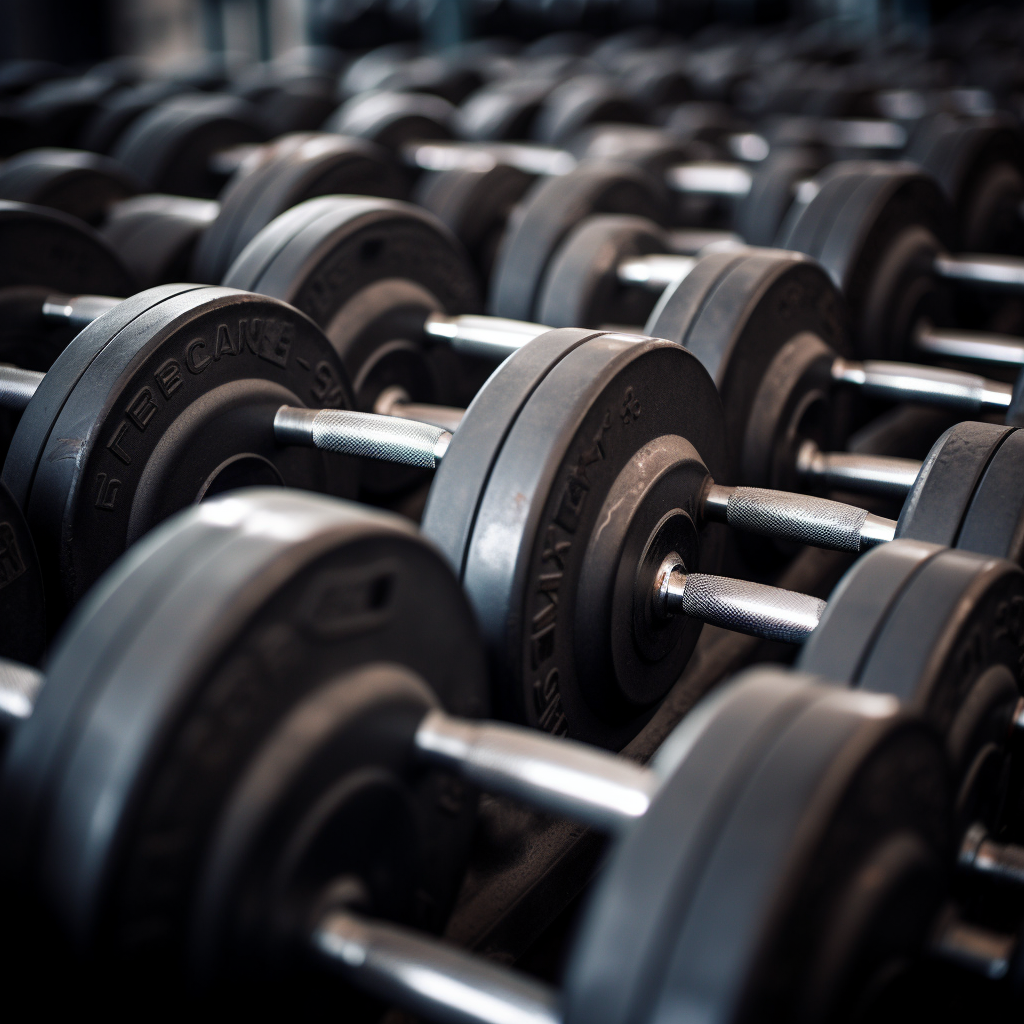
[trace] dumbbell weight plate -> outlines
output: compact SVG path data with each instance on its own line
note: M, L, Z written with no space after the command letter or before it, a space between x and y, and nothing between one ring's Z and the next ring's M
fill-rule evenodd
M105 98L83 129L81 144L84 149L99 153L110 153L117 141L134 120L160 103L188 91L188 86L181 82L170 80L156 80L120 89Z
M540 142L555 146L564 145L587 125L604 122L623 123L641 122L645 120L644 113L626 93L610 79L600 75L580 75L569 79L555 87L544 99L531 127L532 137Z
M512 166L498 163L485 170L458 168L423 175L417 183L414 197L417 203L435 215L464 245L477 271L482 286L490 279L501 238L513 209L535 181L535 176Z
M548 264L571 229L586 217L596 213L629 214L648 218L659 224L665 222L668 205L667 192L658 182L637 170L617 165L582 165L568 174L539 181L514 211L498 252L489 299L489 311L494 315L523 320L534 320L541 287Z
M48 372L20 423L6 463L4 479L27 513L41 556L52 614L58 618L132 542L178 509L229 488L266 484L286 485L344 495L354 493L354 461L276 444L270 424L279 405L351 407L343 370L319 331L302 315L276 301L229 290L178 285L143 292L91 323Z
M42 655L46 641L47 630L43 582L34 544L22 511L7 489L0 482L0 624L0 655L29 664L36 664Z
M100 232L133 271L142 287L146 288L161 284L190 280L192 259L198 242L220 215L220 207L216 201L150 193L123 200L109 209L107 219Z
M90 228L68 215L44 208L9 202L0 202L0 306L4 314L0 319L0 360L27 369L46 370L72 336L67 330L48 330L40 321L40 299L47 293L125 295L137 290L133 278L109 245ZM14 426L12 420L0 434L8 439Z
M843 403L832 394L826 345L836 354L849 354L843 328L845 311L833 284L817 265L797 254L771 250L741 250L706 255L680 283L666 290L644 328L644 333L674 341L692 350L712 376L722 397L730 456L744 485L790 489L795 481L789 478L800 437L812 437L827 450L845 440Z
M719 402L711 380L691 355L676 345L628 336L596 335L581 343L561 331L546 338L567 338L571 347L537 382L505 434L485 476L463 476L457 447L472 420L492 415L488 395L515 366L516 355L503 364L480 399L470 407L437 474L423 518L423 529L458 567L494 658L491 669L503 716L608 747L620 748L639 728L682 671L700 632L698 623L682 619L662 625L646 601L662 558L675 548L695 568L713 572L720 557L720 539L712 528L698 540L701 500L708 473L723 479L725 462ZM473 525L457 538L444 520ZM673 381L672 402L660 401L667 380Z
M735 230L749 244L755 246L770 246L774 244L799 186L804 181L811 178L821 170L824 160L822 151L809 147L788 147L773 151L757 167L751 178L751 189L737 204L734 221Z
M0 198L52 208L74 216L92 225L101 224L109 205L136 194L141 187L132 174L109 157L75 150L39 149L23 153L6 161L0 168Z
M987 546L968 549L1018 562L1022 554L1018 533L1021 526L1006 528L1007 516L1019 524L1024 517L1024 507L1019 503L1002 505L986 490L983 499L978 489L988 467L1003 444L1018 432L1015 428L993 424L967 421L951 426L932 447L901 510L896 535L948 546L965 547L961 534L970 517L972 539ZM1009 469L1021 443L1016 441L1007 452ZM985 523L990 520L994 527L990 533L985 528Z
M453 125L455 106L440 97L420 93L378 92L354 97L332 114L323 125L323 131L355 136L376 143L393 152L398 152L405 144L423 140L448 140L454 137Z
M212 170L211 160L215 153L234 146L265 141L266 134L256 111L245 101L235 97L199 94L175 97L138 118L118 141L112 155L136 175L150 191L201 198L214 198L224 183Z
M1019 667L1024 641L1024 574L1005 561L921 543L900 541L868 554L851 570L833 596L819 626L798 659L798 667L870 691L892 694L932 721L946 738L961 791L958 799L964 828L974 816L985 817L996 810L978 806L988 800L978 777L991 772L998 776L1010 718L1019 697Z
M619 1024L640 1019L669 1020L693 1012L709 1020L838 1019L865 992L889 982L921 948L944 891L943 861L949 855L948 794L943 756L930 731L907 719L867 715L843 693L807 686L805 681L761 668L730 687L653 762L665 780L652 805L616 849L593 893L568 970L564 998L568 1021Z
M333 194L364 194L396 199L403 198L406 190L404 178L383 150L364 140L319 133L297 133L283 137L266 146L258 166L252 170L244 169L236 174L222 193L220 214L198 241L192 268L191 279L215 284L220 283L234 260L253 237L277 216L301 202L317 196Z
M912 359L906 348L919 319L925 318L939 325L949 320L942 292L935 287L932 268L941 247L948 246L951 227L946 203L937 184L910 165L875 162L847 162L826 170L815 180L819 190L807 201L796 201L780 231L778 246L806 253L822 263L846 298L852 314L854 343L863 358Z
M225 278L232 286L278 297L302 310L324 329L342 360L353 384L358 408L369 412L384 388L400 386L414 401L462 407L475 395L493 365L478 359L462 359L446 345L423 345L422 322L432 312L469 312L479 308L473 273L455 239L430 215L412 205L374 199L326 197L305 202L278 217L245 248ZM377 494L392 494L423 478L423 471L381 463L363 466L362 484Z
M569 233L551 260L538 298L538 321L556 327L581 326L596 328L610 324L624 325L639 324L647 319L657 297L638 288L620 285L617 275L618 266L625 260L640 255L671 252L671 243L667 233L640 217L598 215L586 219Z
M435 553L401 522L305 496L253 493L189 513L138 548L84 608L53 666L32 732L50 738L43 751L17 737L4 794L13 799L15 777L32 799L16 808L23 853L40 837L36 876L70 930L88 944L104 938L118 945L143 921L163 920L168 927L150 930L149 955L199 923L189 917L202 901L214 917L220 907L216 885L251 882L230 870L318 869L314 858L288 866L281 848L264 834L245 864L231 863L234 843L247 835L235 811L248 810L257 825L273 786L246 807L245 772L273 769L278 825L295 806L311 815L331 787L338 826L358 819L358 784L392 791L399 834L412 816L414 877L381 874L378 895L395 916L437 930L452 900L472 828L473 801L447 780L429 774L414 785L405 777L409 735L433 689L447 710L474 717L485 711L482 655L463 596ZM148 616L85 691L79 690L75 644L92 644L84 628L91 619L129 618L136 603L148 604ZM265 881L255 913L277 924L312 908L283 906L274 899L280 890ZM274 745L304 717L317 723L291 751L290 762L274 761ZM169 586L147 564L151 554L167 563L171 549L185 568ZM155 839L171 827L192 838L168 861ZM340 793L332 771L362 759L370 762ZM398 713L398 736L379 731L381 704ZM210 728L216 731L215 755L193 737ZM90 824L99 800L108 810L105 829ZM220 863L202 861L218 831ZM204 929L208 954L222 935ZM68 694L77 690L76 715L67 714ZM191 543L198 537L205 559L196 562ZM366 847L362 837L346 850L355 857ZM391 691L372 694L373 676ZM419 900L408 899L413 885L423 890ZM295 783L322 787L312 795ZM116 719L116 738L103 736Z
M1024 562L1024 489L1024 432L1016 430L1011 434L1005 436L989 462L972 496L970 506L960 526L957 541L959 548L1005 557L1020 564Z

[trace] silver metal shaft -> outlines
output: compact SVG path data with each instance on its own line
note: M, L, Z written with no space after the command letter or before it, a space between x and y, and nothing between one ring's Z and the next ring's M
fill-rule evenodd
M859 493L904 498L914 485L922 464L919 460L896 457L844 452L822 452L812 440L805 440L799 449L796 462L797 472L806 480L818 483L829 489L844 489Z
M1009 290L1024 290L1024 260L1012 257L981 254L961 254L956 256L946 255L936 258L933 269L937 275L945 279Z
M1003 410L1009 407L1013 389L1011 384L987 379L976 374L930 366L881 361L858 362L836 359L831 370L833 380L839 383L857 385L866 395L896 402L916 402L956 409L969 416L990 410Z
M1024 847L1013 844L999 843L990 838L983 825L975 824L968 829L961 844L958 861L960 867L974 873L1018 886L1024 886Z
M44 302L42 311L45 320L53 324L62 324L79 331L103 314L121 303L121 299L106 296L88 295L73 296L51 295Z
M826 602L812 596L771 586L725 577L702 574L686 574L680 564L670 567L666 558L666 571L659 573L661 605L666 614L686 614L706 623L760 638L793 643L803 643L817 626L826 607Z
M987 332L959 330L936 328L926 322L922 322L914 333L915 346L921 351L937 357L973 360L1001 365L1018 366L1024 365L1024 338Z
M423 329L427 336L440 340L445 340L457 351L474 356L492 359L504 359L540 335L551 331L550 327L529 322L495 317L470 315L450 316L434 313L427 317Z
M785 540L838 551L861 552L895 537L896 521L873 515L852 505L817 497L767 489L744 487L728 487L715 484L710 487L704 503L704 515L713 521L723 522L735 528L774 539Z
M407 165L429 171L460 169L486 171L500 163L515 167L530 174L545 175L564 175L575 169L577 160L567 151L537 144L515 143L482 143L431 140L409 143L402 148L402 159Z
M930 951L933 956L955 963L971 972L995 981L1006 977L1011 964L1017 941L1016 936L997 933L962 920L952 914L947 914L941 920L932 936Z
M410 401L408 393L398 385L383 390L378 397L373 409L375 414L421 421L454 433L465 414L465 410L453 407L415 403Z
M0 659L0 734L6 732L12 724L25 719L31 715L38 693L44 681L43 674L29 666L6 659Z
M453 718L440 711L432 711L424 718L415 736L415 748L424 759L451 769L484 790L506 794L552 814L572 818L605 831L616 831L646 813L658 783L654 773L624 758L569 740L552 738L535 730L496 723L479 723Z
M668 185L673 190L689 194L702 194L741 198L749 193L752 186L753 174L746 168L737 164L708 161L698 161L678 165L669 169L666 174Z
M275 414L274 429L276 438L281 444L305 446L327 451L425 468L436 468L446 452L452 436L449 431L431 424L397 417L334 409L317 410L283 406Z
M12 366L0 365L0 407L20 412L26 408L45 375L43 372L26 370Z
M371 921L347 911L329 911L315 928L311 943L332 969L365 991L435 1024L560 1024L562 1019L557 991L539 981L400 926Z
M659 293L669 286L685 278L697 264L698 258L693 256L653 254L642 256L632 257L621 262L617 268L617 277L620 283L639 287Z

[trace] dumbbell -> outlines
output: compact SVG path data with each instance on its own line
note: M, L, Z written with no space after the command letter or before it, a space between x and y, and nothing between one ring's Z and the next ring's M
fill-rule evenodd
M646 287L670 281L648 317L642 333L679 342L694 351L714 377L726 408L732 454L741 481L758 486L797 487L808 474L848 490L906 496L921 465L813 450L844 443L846 434L834 411L836 390L854 390L871 399L932 405L970 417L1000 412L1011 427L1022 423L1019 387L960 371L875 360L851 361L843 329L843 302L822 270L797 253L736 247L691 258L660 254L668 245L664 231L633 217L591 217L571 232L555 257L541 291L540 320L553 326L629 323L644 316L651 303Z
M143 287L189 278L218 284L234 257L258 230L289 206L313 196L337 192L401 197L406 189L399 173L372 144L320 133L288 134L249 153L223 190L219 202L169 195L138 194L138 181L116 160L88 152L56 149L29 151L9 160L0 169L0 197L58 209L97 226L132 269Z
M887 697L809 683L775 669L756 671L711 697L670 738L649 769L570 742L476 720L487 709L480 649L464 599L437 553L394 520L313 497L253 492L190 510L147 538L85 603L43 677L9 664L3 676L10 736L2 777L3 851L6 869L26 879L80 946L119 960L129 933L136 964L186 967L197 981L287 979L306 962L311 948L344 976L431 1019L497 1020L510 1010L544 1021L562 1020L553 991L423 937L442 926L466 863L475 800L466 782L593 825L615 837L613 853L593 895L570 969L561 1009L618 1020L656 993L678 993L688 978L713 958L723 1004L745 990L785 953L788 1001L816 993L823 1016L903 957L918 955L944 902L953 849L946 758L933 732ZM867 920L850 922L846 955L862 972L824 974L793 936L834 933L865 874L885 882ZM966 957L984 930L945 926L934 943L950 957ZM218 744L214 772L205 746L190 739L199 729ZM188 839L172 846L155 842L173 822ZM888 854L903 836L917 856L908 861ZM234 701L258 698L253 714L229 715ZM877 782L885 779L886 813L877 812ZM167 643L170 624L190 643ZM912 916L903 894L917 880ZM346 996L350 1013L368 1010ZM672 897L700 890L702 900Z
M1014 477L1018 443L1015 430L967 422L937 442L926 462L809 450L806 441L822 446L844 440L831 434L829 416L821 413L837 357L827 355L830 344L843 351L842 319L835 289L822 270L796 254L746 251L729 257L737 268L730 287L716 287L722 276L709 275L706 290L693 297L691 318L684 330L655 322L655 335L686 345L712 374L726 405L725 444L743 484L786 490L813 482L906 496L904 529L926 540L953 545L960 534L985 551L1014 559L1021 557L1015 522L1022 502L1005 492L998 466ZM373 201L324 198L289 211L257 237L229 274L229 285L278 296L302 309L325 328L356 386L357 408L366 411L395 411L394 403L413 402L421 408L404 407L408 416L432 418L424 404L453 402L437 360L447 346L467 355L509 356L547 329L535 324L443 315L436 266L446 261L441 237L427 247L426 217L410 208ZM958 396L952 385L975 396L981 389L977 379L944 371L889 366L869 378L892 397ZM365 264L357 274L358 258L375 230L381 240L375 276ZM451 430L460 418L448 409L432 421ZM403 254L414 248L425 257L419 269L403 262ZM992 396L1010 397L1007 385L993 384ZM339 281L339 267L352 268L332 291L327 280ZM843 369L851 378L858 365L847 361ZM451 557L460 564L465 554L456 546ZM400 289L394 280L401 276L409 283ZM985 486L975 487L991 467Z

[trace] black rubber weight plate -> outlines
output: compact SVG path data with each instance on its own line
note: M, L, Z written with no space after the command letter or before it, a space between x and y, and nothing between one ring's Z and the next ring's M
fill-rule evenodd
M957 539L957 545L960 549L1006 558L1021 565L1024 558L1024 431L1018 429L1005 436L989 463L975 490Z
M0 655L28 664L36 664L42 655L47 638L47 626L42 575L31 535L20 508L6 488L0 483L0 624Z
M936 545L902 540L878 547L861 557L843 577L830 596L826 609L817 627L803 647L796 663L798 669L836 682L853 683L858 679L866 658L896 599L909 579L943 548Z
M641 560L630 532L609 565L588 555L590 542L607 512L604 506L621 473L649 463L651 477L631 499L641 504L637 519L646 521L652 503L664 514L678 508L696 522L696 508L707 471L720 479L725 462L719 404L712 381L688 352L670 343L599 334L565 356L540 381L509 431L481 495L471 538L467 543L463 581L483 628L504 715L613 748L625 744L681 670L700 629L670 629L670 641L647 666L632 644L632 584ZM615 653L626 646L625 662L588 652L596 662L594 679L576 677L580 653L573 639L584 596L601 610L590 624ZM645 460L645 453L667 437L665 444L685 447L704 461L698 481L687 478L675 491L661 492L660 457ZM710 542L692 557L709 572L717 568L717 544ZM424 523L427 530L444 503L443 492L432 498ZM601 574L598 593L583 595L587 571ZM619 592L620 560L629 579L625 595ZM486 414L486 388L477 401ZM604 615L623 620L604 624Z
M7 466L19 481L29 522L41 552L50 597L55 609L74 604L97 577L137 538L179 508L225 489L256 484L280 484L338 494L354 493L354 462L308 449L278 446L272 432L273 413L281 405L351 407L344 371L322 334L301 314L273 300L224 289L201 288L175 293L172 285L134 297L130 311L117 309L94 322L57 363L61 373L46 375L44 402L36 412L34 400L15 437Z
M405 524L352 507L284 493L252 492L190 516L199 520L223 513L228 539L169 590L93 694L89 709L68 739L61 772L52 779L47 845L40 859L44 888L71 930L86 939L115 911L114 942L137 931L138 921L158 915L169 924L148 934L164 937L185 932L185 917L199 901L175 895L195 889L207 840L241 772L289 712L347 673L387 660L426 681L449 711L473 717L483 712L482 659L465 599L437 556ZM454 819L448 827L439 818L426 832L439 846L420 878L441 916L455 891L444 862L459 863L472 820L472 804L464 800L455 814L438 797L436 781L426 787L427 806ZM137 880L156 877L152 837L186 814L195 841L178 850L173 864L161 861L180 883L157 892ZM218 728L216 769L202 746L191 741L195 728ZM227 723L221 715L233 696L257 711ZM110 809L106 830L94 827L97 800ZM188 561L188 531L180 531L179 558ZM102 734L115 718L119 722L114 743ZM167 645L170 636L188 636L192 642ZM429 609L422 608L424 587L431 596ZM152 757L157 741L164 757Z
M513 213L497 257L489 299L489 313L514 319L533 320L545 269L558 247L571 229L584 218L595 213L633 214L663 224L667 209L667 197L659 184L638 170L613 165L579 167L568 174L541 181L528 193Z
M124 296L135 292L135 282L109 245L88 227L70 216L48 209L11 202L0 202L0 288L38 285L69 294L95 294Z
M875 914L852 934L856 941L842 967L868 966L869 977L817 975L819 946L841 925L840 916L861 872L873 866L894 835L910 833L921 846L926 879L945 850L948 797L941 753L930 734L874 709L862 709L844 695L775 670L754 670L711 700L664 744L654 768L666 778L652 807L616 849L591 902L567 976L567 1021L620 1024L640 1019L675 1019L688 1013L724 1020L791 1019L816 996L815 1019L830 1019L830 1012L857 999L856 987L890 964L879 963L879 949L896 959L916 952L935 907L939 888L926 885L919 901L893 898L875 903ZM883 812L877 804L877 786L886 785L890 798ZM892 922L899 920L901 941L892 949ZM872 879L890 881L875 871Z
M617 274L619 264L634 256L670 252L671 244L667 233L651 222L639 217L607 215L594 215L581 222L567 236L549 263L539 293L537 313L539 322L555 327L591 327L596 329L608 324L639 324L648 318L655 297L641 288L620 284Z
M962 527L971 508L976 489L992 457L1014 428L981 422L965 421L948 429L932 446L903 505L895 535L943 545L960 547L959 539Z
M234 260L253 237L277 216L301 202L319 196L335 194L359 194L402 199L406 191L404 180L384 150L367 141L322 133L302 133L286 136L266 146L261 164L254 170L236 175L221 194L221 212L217 219L204 234L196 250L193 266L194 280L220 284Z

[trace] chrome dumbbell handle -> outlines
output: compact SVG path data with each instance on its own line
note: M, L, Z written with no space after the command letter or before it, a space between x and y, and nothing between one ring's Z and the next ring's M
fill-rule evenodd
M94 295L67 296L55 294L47 297L42 306L43 319L54 325L60 324L79 330L83 329L100 316L119 304L122 300L114 297Z
M369 920L348 910L328 910L313 931L312 946L331 970L384 1000L435 1024L560 1024L562 1017L557 990L522 974L397 925Z
M0 366L0 407L14 411L23 411L27 406L45 375L43 372L26 370L11 366Z
M673 554L666 559L657 578L656 606L666 615L684 614L710 624L764 639L793 643L803 643L817 626L826 607L826 601L805 594L749 581L698 573L685 574L679 557Z
M914 345L921 351L935 357L965 359L1008 366L1024 366L1024 338L987 332L937 328L922 320L914 334Z
M822 452L812 440L805 440L799 448L795 468L802 478L830 489L847 489L855 492L901 498L905 497L914 485L922 465L921 461L899 457L843 452Z
M1024 260L1019 258L994 255L969 253L954 256L947 254L937 257L933 266L934 271L939 277L964 283L985 285L996 288L1018 291L1024 290Z
M424 468L437 468L444 456L452 437L450 432L433 424L392 416L385 416L348 410L330 409L319 410L282 406L277 410L274 420L274 432L278 443L316 448L320 450Z
M1024 886L1024 847L1013 844L1001 843L991 839L983 825L975 824L968 829L961 844L958 857L958 864L960 868L975 874L996 879L1000 881L1018 886Z
M895 538L896 522L873 514L851 505L817 497L767 489L744 487L730 487L712 484L704 500L704 514L708 518L757 535L834 550L858 553Z
M432 313L424 320L423 331L428 337L447 342L454 349L465 354L492 359L503 359L550 329L544 325L496 317L471 315L448 316L438 313Z
M482 789L511 796L552 814L572 818L605 831L615 831L646 813L658 783L654 773L625 759L570 740L555 740L535 730L496 723L481 723L454 718L438 710L426 714L415 735L415 747L420 758L453 770Z
M859 362L836 358L832 365L831 374L835 382L857 386L866 395L896 402L917 402L956 409L969 416L992 410L1004 410L1010 407L1013 389L1011 384L987 379L980 375L937 367L882 361Z
M37 696L44 679L43 674L31 667L8 659L0 659L0 735L6 732L11 725L30 716Z

